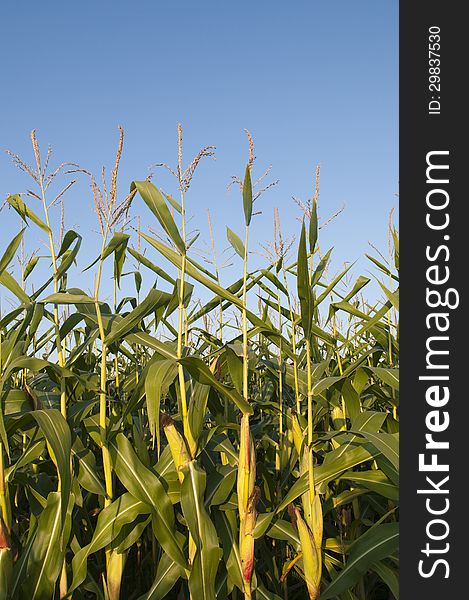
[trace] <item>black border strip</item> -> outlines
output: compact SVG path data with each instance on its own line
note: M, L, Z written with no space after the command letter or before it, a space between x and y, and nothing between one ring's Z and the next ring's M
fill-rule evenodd
M419 592L425 600L449 600L469 597L465 583L469 572L468 551L469 540L468 513L469 447L469 373L467 342L468 327L467 298L469 223L466 209L469 204L466 180L468 153L466 148L469 101L464 90L468 70L466 65L468 33L462 13L463 3L429 1L400 3L400 213L402 301L401 320L401 409L401 599L414 599ZM459 300L459 307L428 306L439 303L438 293L453 306ZM426 448L428 434L443 445L437 448ZM448 471L430 471L433 460L439 469L448 466ZM447 165L449 169L427 168L429 162L434 165ZM440 39L428 37L438 29ZM428 78L436 73L441 81ZM431 354L435 349L446 353ZM440 318L428 316L439 312ZM424 465L419 468L419 454ZM441 71L428 71L438 66Z

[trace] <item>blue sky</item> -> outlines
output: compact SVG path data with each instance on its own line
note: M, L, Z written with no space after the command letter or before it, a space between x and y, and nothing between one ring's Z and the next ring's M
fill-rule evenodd
M291 196L305 200L313 194L315 164L321 163L320 220L324 221L345 204L345 211L322 232L321 249L334 246L334 269L344 261L354 261L370 251L369 240L385 251L389 211L397 207L398 177L398 2L389 0L266 2L219 2L83 1L78 3L49 2L1 3L2 40L0 114L0 147L12 150L32 162L29 133L35 127L44 150L50 142L54 149L53 164L68 160L98 174L103 164L112 169L119 123L124 126L126 137L119 179L120 196L125 195L132 180L147 177L149 165L159 162L176 163L176 125L183 122L185 162L189 162L202 145L216 145L217 161L205 160L196 174L186 201L192 228L201 229L200 248L208 239L205 210L210 207L219 251L226 247L225 224L241 234L243 225L240 194L226 189L232 174L242 174L249 150L243 128L249 128L255 139L258 175L272 163L272 178L280 183L259 199L251 237L255 252L256 242L272 238L273 208L279 207L285 237L298 232L300 212ZM84 267L99 251L97 229L90 192L84 178L66 195L66 227L76 228L88 240L81 252L80 266ZM1 201L10 193L23 192L32 185L12 164L3 152L0 158ZM0 212L1 252L17 229L18 217L11 211ZM175 195L176 187L168 174L158 171L153 181ZM132 212L142 216L142 230L155 223L139 201ZM42 235L32 230L27 233L28 248L40 247ZM371 269L362 258L355 269L356 275ZM233 281L238 275L234 267L224 274L225 281ZM80 276L83 287L92 285ZM253 253L253 265L260 259Z

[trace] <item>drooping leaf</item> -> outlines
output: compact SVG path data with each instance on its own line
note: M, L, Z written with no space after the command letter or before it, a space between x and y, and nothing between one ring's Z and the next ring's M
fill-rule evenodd
M253 410L251 405L243 399L240 393L236 390L225 385L219 382L204 362L200 359L194 356L179 359L179 362L195 377L199 383L206 385L210 385L218 390L230 400L235 403L238 408L245 414L252 414Z
M245 254L245 248L243 243L237 234L228 227L227 228L227 238L233 248L240 257L244 260Z
M70 429L67 422L58 409L48 409L46 410L37 410L30 413L38 424L48 443L52 453L52 457L56 465L60 482L60 489L62 524L65 517L69 501L72 483L72 478L70 458L71 454L71 436Z
M0 276L4 272L14 257L17 250L22 240L24 232L23 228L12 240L7 247L3 255L0 259Z
M158 455L160 451L160 430L159 425L160 405L162 394L164 394L177 375L177 362L169 359L154 362L149 368L145 378L145 389L146 403L150 433L154 441L157 440Z
M345 566L320 595L322 600L328 600L337 597L346 590L351 588L366 571L371 565L392 554L398 548L399 531L399 527L397 523L386 523L374 527L370 531L363 535L353 544Z
M117 317L113 322L110 330L105 340L108 345L123 338L149 314L155 311L159 308L167 305L171 298L170 294L152 288L145 299L132 311L124 317Z
M110 544L119 534L122 528L125 524L133 522L140 514L149 514L152 510L149 505L138 500L129 493L125 493L100 512L93 535L91 542L76 552L72 561L73 579L68 591L71 593L83 582L86 577L87 571L87 560L89 555L96 552Z
M115 442L110 443L110 451L116 473L126 488L134 497L147 504L152 508L154 518L158 518L158 540L168 555L185 569L186 560L174 534L174 513L172 505L158 477L141 463L127 438L122 434L118 434Z
M50 228L28 207L24 202L19 194L15 194L7 198L7 202L11 205L20 216L26 224L30 220L38 226L45 232L49 234L50 232Z
M152 212L157 218L160 224L181 253L185 254L186 250L185 245L179 233L179 231L166 203L166 201L155 185L148 181L134 181L131 186L131 190L136 188L143 199Z
M192 597L202 600L215 600L215 580L221 552L215 527L204 505L204 496L206 481L206 473L198 466L196 461L191 461L183 471L184 477L181 492L181 505L188 527L197 549L194 559L189 579L189 587Z

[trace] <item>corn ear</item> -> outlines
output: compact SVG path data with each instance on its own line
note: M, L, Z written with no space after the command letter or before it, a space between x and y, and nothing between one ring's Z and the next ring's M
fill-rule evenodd
M240 432L240 441L237 484L238 504L239 511L241 519L246 514L248 506L249 499L253 492L256 478L256 465L254 445L250 431L249 419L249 415L243 415L241 419Z
M240 556L245 597L251 598L251 583L254 561L254 540L252 533L255 526L257 516L256 505L259 498L259 489L255 487L256 473L256 467L255 450L249 426L249 415L243 415L241 419L240 434L240 442L237 486L239 515L240 519L239 544Z
M176 428L173 419L168 415L162 412L161 419L161 425L164 431L178 476L181 484L184 478L183 470L189 463L191 459L189 453L186 443L183 437Z
M300 463L300 474L308 473L309 483L308 490L301 496L304 518L313 535L316 546L320 548L322 544L323 532L323 519L321 502L319 494L315 492L314 474L313 453L312 449L305 447Z
M239 548L245 592L250 598L250 586L254 564L254 542L253 531L255 527L257 518L257 512L256 508L260 494L260 490L256 485L248 501L247 509L243 519L240 522L240 541Z
M127 552L119 553L115 550L111 550L108 556L106 576L107 596L109 600L119 600L122 578L127 556Z
M291 420L291 428L292 430L294 443L298 456L301 456L301 452L304 439L304 434L302 430L296 413L292 411Z
M297 528L300 541L302 555L304 576L307 587L310 600L315 600L319 597L319 593L322 570L322 566L321 547L317 546L313 535L307 524L301 515L299 510L292 503L289 507L289 511L292 521Z

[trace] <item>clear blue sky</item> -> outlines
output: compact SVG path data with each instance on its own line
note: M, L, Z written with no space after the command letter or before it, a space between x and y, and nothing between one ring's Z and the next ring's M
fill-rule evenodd
M240 193L226 190L231 175L243 173L248 149L243 127L251 130L255 140L258 172L272 163L272 178L281 182L261 198L257 207L263 214L254 220L252 240L272 239L273 207L279 207L285 235L298 231L300 213L291 196L305 199L313 193L315 165L321 163L320 220L325 220L345 203L345 211L323 231L321 248L334 247L334 265L358 259L370 250L368 240L385 250L389 211L397 206L398 176L398 2L389 0L266 2L164 1L84 1L75 3L53 1L1 3L2 40L0 114L0 147L10 149L33 162L28 134L35 127L44 150L49 142L54 148L53 164L71 160L98 174L103 163L110 170L113 164L119 123L125 127L126 138L119 181L121 196L127 192L131 180L147 177L149 165L158 162L176 163L176 125L179 120L184 126L185 158L187 163L203 144L217 146L217 161L208 160L201 165L186 199L192 227L201 228L200 246L207 237L205 209L210 207L220 249L226 247L225 224L241 233L243 224ZM78 227L83 236L97 228L89 189L83 180L66 197L66 227ZM0 158L1 200L9 193L22 192L31 187L30 181L13 167L3 152ZM19 225L16 214L5 210L0 213L1 252ZM97 234L81 251L81 267L97 254ZM176 194L176 187L166 174L158 172L153 182ZM31 229L27 235L29 249L40 245L41 235ZM133 212L142 214L143 228L154 222L139 202ZM369 269L368 262L361 260L356 275ZM238 276L233 269L224 276L229 282Z

